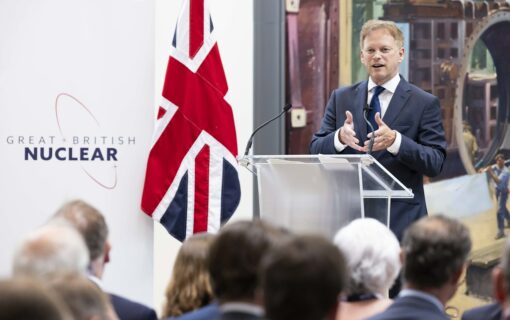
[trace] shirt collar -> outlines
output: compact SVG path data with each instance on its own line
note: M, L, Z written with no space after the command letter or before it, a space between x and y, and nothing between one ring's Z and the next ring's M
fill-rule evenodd
M398 297L406 297L408 296L413 297L417 297L422 299L428 301L434 305L443 313L444 313L444 307L443 305L438 298L434 296L425 292L411 289L404 289L399 293Z
M102 280L91 274L88 274L87 276L89 280L90 280L98 287L103 291L104 291Z
M263 316L264 312L262 308L259 306L254 304L237 302L232 302L234 303L225 303L220 305L220 309L224 312L242 312L252 314L258 316Z
M392 93L392 94L395 92L398 85L400 81L400 75L397 73L394 77L385 83L380 86L382 86L388 91ZM369 76L368 85L368 91L372 91L377 85Z

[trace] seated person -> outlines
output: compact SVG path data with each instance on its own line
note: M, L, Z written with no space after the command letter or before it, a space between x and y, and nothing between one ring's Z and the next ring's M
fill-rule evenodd
M0 318L3 320L71 320L73 319L65 305L61 302L56 294L44 287L42 283L33 278L17 278L6 280L0 280Z
M192 236L185 241L180 248L173 266L171 279L166 290L166 302L163 309L162 318L172 317L176 317L188 312L195 310L211 303L213 296L209 273L207 267L207 258L210 246L214 238L214 234L200 233Z
M71 273L65 274L54 274L47 282L50 289L52 289L59 298L67 307L75 320L119 320L114 311L108 296L93 283L83 275Z
M385 225L374 219L367 218L354 220L348 225L339 230L334 239L335 244L345 256L350 276L345 293L346 297L341 303L339 312L336 320L351 320L364 319L385 310L392 302L387 296L389 289L398 275L401 266L400 259L400 245L394 234Z
M262 262L261 271L261 281L266 317L272 320L316 320L335 319L340 295L345 286L347 277L346 264L341 252L328 240L318 236L305 235L295 237L270 250Z

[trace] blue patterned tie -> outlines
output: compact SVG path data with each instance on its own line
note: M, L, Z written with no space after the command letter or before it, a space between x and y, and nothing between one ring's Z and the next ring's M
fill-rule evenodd
M375 131L376 130L378 129L378 125L375 120L375 115L378 111L381 116L381 108L379 98L378 98L381 92L382 93L385 89L385 88L381 86L376 86L374 89L374 93L371 100L370 105L371 110L368 113L368 119L369 121L372 125ZM367 132L370 133L371 131L370 127L367 126Z

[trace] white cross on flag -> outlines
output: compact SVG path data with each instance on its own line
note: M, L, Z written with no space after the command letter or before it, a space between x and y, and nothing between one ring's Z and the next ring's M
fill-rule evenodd
M186 0L179 16L172 44L158 115L152 147L149 154L141 206L144 212L162 224L172 236L181 241L198 232L216 232L222 223L229 219L239 204L240 196L240 188L237 167L237 140L232 110L225 98L228 88L209 11L204 0Z

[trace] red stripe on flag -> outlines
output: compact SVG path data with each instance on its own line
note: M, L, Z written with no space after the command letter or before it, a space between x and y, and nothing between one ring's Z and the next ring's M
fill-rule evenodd
M190 0L190 30L189 37L190 35L189 44L189 55L192 60L203 45L204 35L204 0Z
M226 147L234 156L237 156L237 142L232 109L228 103L224 100L224 93L220 90L228 87L220 86L222 77L218 77L210 79L219 81L218 86L214 86L208 79L202 76L198 76L177 60L170 58L168 66L173 72L167 74L163 90L163 96L175 105L179 107L179 112L183 113L185 117L199 129L207 132ZM202 65L213 65L208 59L213 59L215 56L210 54L204 61ZM210 53L216 53L219 51L215 50Z
M210 147L205 144L195 159L195 188L194 211L194 224L193 233L203 232L207 231L208 215L209 182Z
M146 173L144 189L142 200L142 210L151 216L172 183L185 156L199 135L201 131L190 123L178 110L153 146L149 154Z

